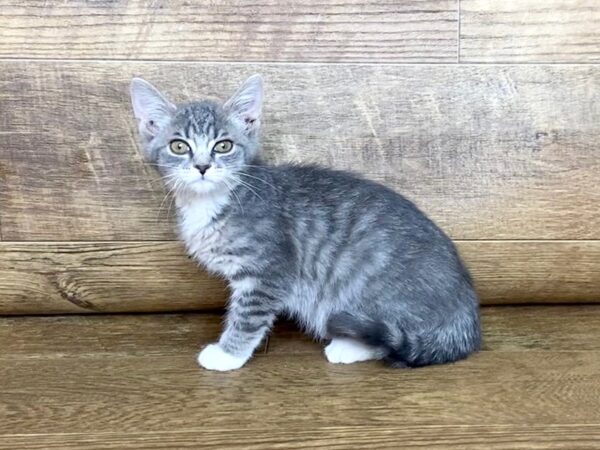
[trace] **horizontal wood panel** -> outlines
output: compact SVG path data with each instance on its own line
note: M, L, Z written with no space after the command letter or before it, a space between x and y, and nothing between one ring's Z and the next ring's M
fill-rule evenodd
M321 61L424 62L457 61L458 0L410 0L399 2L366 2L359 0L324 2L319 0L219 1L153 1L149 0L115 1L104 0L91 2L83 0L64 2L29 1L21 2L2 0L0 6L3 14L0 20L0 57L146 59L168 60L251 61Z
M181 245L175 242L98 242L91 243L0 243L0 314L35 314L201 310L224 307L228 291L223 282L208 275L187 258ZM483 304L586 302L600 302L600 241L575 241L569 242L541 241L536 242L508 241L462 241L457 244L474 277L477 289Z
M540 303L583 302L600 302L600 241L460 241L457 245L473 275L478 292L484 304Z
M600 8L597 0L520 0L500 1L478 0L460 0L460 62L600 62Z
M345 366L326 363L319 345L313 344L314 353L306 353L298 333L272 334L273 348L286 347L287 352L273 351L258 354L241 371L225 374L199 370L193 357L200 346L215 339L221 316L201 315L170 316L72 317L39 317L0 320L0 380L0 434L9 436L54 433L117 433L123 435L176 432L221 432L221 439L268 430L285 430L293 433L316 429L315 437L327 433L358 436L362 427L383 430L409 430L428 443L424 429L442 427L485 432L485 427L530 427L542 434L556 426L577 427L591 435L600 421L598 378L600 340L596 331L599 306L483 308L484 335L492 338L484 351L456 364L412 370L393 370L375 362ZM521 428L516 439L528 442ZM300 343L301 353L293 351L295 343ZM536 338L523 340L530 330ZM434 430L431 441L441 439ZM530 320L518 319L524 311Z
M0 354L0 362L17 359L90 358L122 358L148 356L187 356L204 343L216 341L222 329L222 315L213 313L196 313L188 312L181 314L109 314L70 316L47 316L42 320L37 316L3 317L0 321L0 342L13 336L19 336L18 340L10 342L9 350ZM600 337L594 332L600 328L600 305L532 305L527 306L486 306L482 308L481 315L485 338L482 351L509 352L552 351L600 351ZM267 348L261 347L255 357L262 357L266 349L268 355L321 355L324 344L316 342L301 332L296 324L287 320L279 320L272 331Z
M310 356L277 356L257 357L250 362L246 370L228 374L203 372L196 366L194 355L161 357L147 356L115 359L71 358L16 360L0 368L3 383L0 434L25 434L46 433L50 429L60 432L129 432L214 429L221 430L240 426L246 429L309 429L327 427L377 425L383 427L399 427L432 425L465 426L486 423L499 425L524 424L542 425L563 424L600 425L598 378L599 352L561 352L546 351L523 353L483 353L454 366L399 373L374 362L345 367L332 366L323 359Z
M122 240L173 239L172 227L167 218L168 200L159 212L164 193L153 173L140 162L127 90L131 75L143 75L178 100L201 96L224 97L246 76L256 71L265 75L267 92L264 125L264 148L268 160L313 162L356 171L390 185L410 197L456 239L596 239L600 237L600 185L597 180L600 169L600 66L432 66L286 65L22 62L4 62L0 78L0 106L3 131L0 135L0 218L4 240Z
M197 265L188 259L179 244L174 242L134 242L128 243L106 242L102 243L15 244L0 243L0 314L21 314L159 311L195 309L207 309L225 306L226 290L223 283L200 270Z
M379 449L383 448L398 449L400 442L403 449L421 448L479 450L483 448L493 450L550 449L588 450L594 449L600 439L600 425L513 425L425 426L412 427L406 426L384 426L326 427L308 430L286 430L282 429L256 430L241 429L158 432L149 431L130 433L85 433L18 435L3 435L0 449L15 450L88 449L146 449L150 448L205 449L259 449L269 448L302 449L361 448Z

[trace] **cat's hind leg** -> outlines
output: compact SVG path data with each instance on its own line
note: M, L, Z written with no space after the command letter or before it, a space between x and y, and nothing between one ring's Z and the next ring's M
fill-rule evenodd
M384 357L384 352L378 348L370 346L352 338L339 337L337 338L333 338L330 343L326 346L324 350L327 360L332 363L348 364L363 361L380 359Z

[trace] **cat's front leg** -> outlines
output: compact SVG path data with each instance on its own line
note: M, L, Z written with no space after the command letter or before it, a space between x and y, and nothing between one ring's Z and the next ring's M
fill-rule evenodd
M210 370L225 371L236 370L243 366L251 356L266 334L271 328L276 317L276 310L273 306L271 297L266 298L267 294L256 290L240 295L234 295L231 301L226 318L225 329L220 338L218 343L209 344L198 354L198 363L203 367Z

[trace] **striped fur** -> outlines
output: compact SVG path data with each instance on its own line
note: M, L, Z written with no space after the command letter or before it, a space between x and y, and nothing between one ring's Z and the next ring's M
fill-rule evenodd
M253 76L226 104L205 101L173 106L147 83L133 81L132 97L146 155L155 164L176 197L180 234L190 254L210 271L228 280L232 291L223 333L218 343L208 347L198 356L201 366L219 371L241 368L281 314L293 317L316 339L334 339L325 355L333 362L349 362L367 359L385 359L395 366L412 367L456 361L479 349L481 341L477 298L470 277L450 239L408 200L384 186L348 173L311 166L286 165L271 166L260 163L257 140L262 94L260 79ZM186 139L192 151L183 157L169 152L170 139ZM224 155L211 150L215 142L227 138L235 144L232 151ZM204 176L193 167L198 164L211 164Z

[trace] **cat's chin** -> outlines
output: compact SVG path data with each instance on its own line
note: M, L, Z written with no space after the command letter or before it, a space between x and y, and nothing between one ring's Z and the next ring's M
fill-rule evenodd
M190 184L188 187L189 190L195 194L205 195L213 193L221 188L218 184L209 180L203 179L205 180L199 180Z

